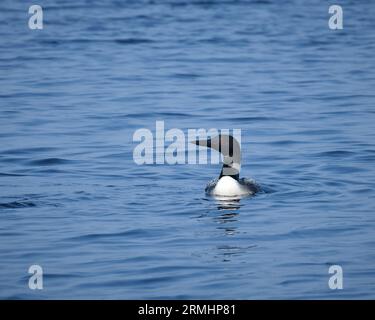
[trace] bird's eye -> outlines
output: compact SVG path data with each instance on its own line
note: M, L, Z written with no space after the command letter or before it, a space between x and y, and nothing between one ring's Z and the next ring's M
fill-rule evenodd
M233 164L233 159L232 157L224 156L223 161L225 164L229 165Z

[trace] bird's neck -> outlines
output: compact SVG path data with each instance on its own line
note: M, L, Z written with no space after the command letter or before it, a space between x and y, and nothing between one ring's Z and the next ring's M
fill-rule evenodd
M239 170L230 165L226 164L223 164L223 166L220 175L219 179L223 177L224 176L229 176L238 181L239 179Z

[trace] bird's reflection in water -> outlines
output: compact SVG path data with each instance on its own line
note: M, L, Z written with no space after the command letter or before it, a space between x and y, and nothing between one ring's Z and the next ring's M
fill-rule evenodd
M220 225L217 229L225 231L225 235L231 236L237 234L237 227L235 223L238 221L239 216L240 202L240 198L224 197L215 197L216 203L217 203L217 207L221 214L214 218Z
M240 246L232 245L223 245L217 247L218 253L217 251L216 257L220 258L222 262L230 262L234 257L238 257L244 254L257 247L255 246L257 245Z
M232 236L236 234L237 232L238 227L232 224L238 221L238 213L226 213L228 214L223 214L215 218L216 221L220 223L220 225L216 228L219 230L223 230L225 234L225 235Z
M237 235L241 234L240 214L240 210L242 206L240 202L242 198L226 197L216 197L204 198L205 201L214 202L214 208L209 209L206 213L201 214L195 218L207 220L208 219L215 222L215 229L220 231L223 237L219 236L219 240L214 247L209 250L209 255L212 254L215 259L219 259L223 262L230 262L235 258L239 258L253 249L256 245L245 243L239 238L238 240Z
M219 210L236 210L240 209L240 202L241 198L237 197L221 197L215 196L215 199L217 203L218 209Z

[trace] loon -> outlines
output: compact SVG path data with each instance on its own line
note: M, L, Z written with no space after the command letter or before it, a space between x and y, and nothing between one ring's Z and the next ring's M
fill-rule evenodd
M205 190L207 194L222 197L238 197L251 195L259 191L259 187L253 180L249 180L244 178L240 179L239 174L241 166L241 151L239 142L231 135L220 134L212 138L192 141L192 143L219 151L223 156L223 166L219 178L213 180L209 182Z

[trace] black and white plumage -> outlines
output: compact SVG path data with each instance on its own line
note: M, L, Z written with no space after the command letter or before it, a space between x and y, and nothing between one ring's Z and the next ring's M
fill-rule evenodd
M244 178L240 179L239 176L241 165L241 152L240 145L234 137L230 135L221 135L221 134L213 138L198 140L191 142L197 145L211 148L220 152L223 156L223 166L219 178L212 180L207 186L205 190L208 194L221 197L238 197L255 194L259 190L259 186L252 180Z

